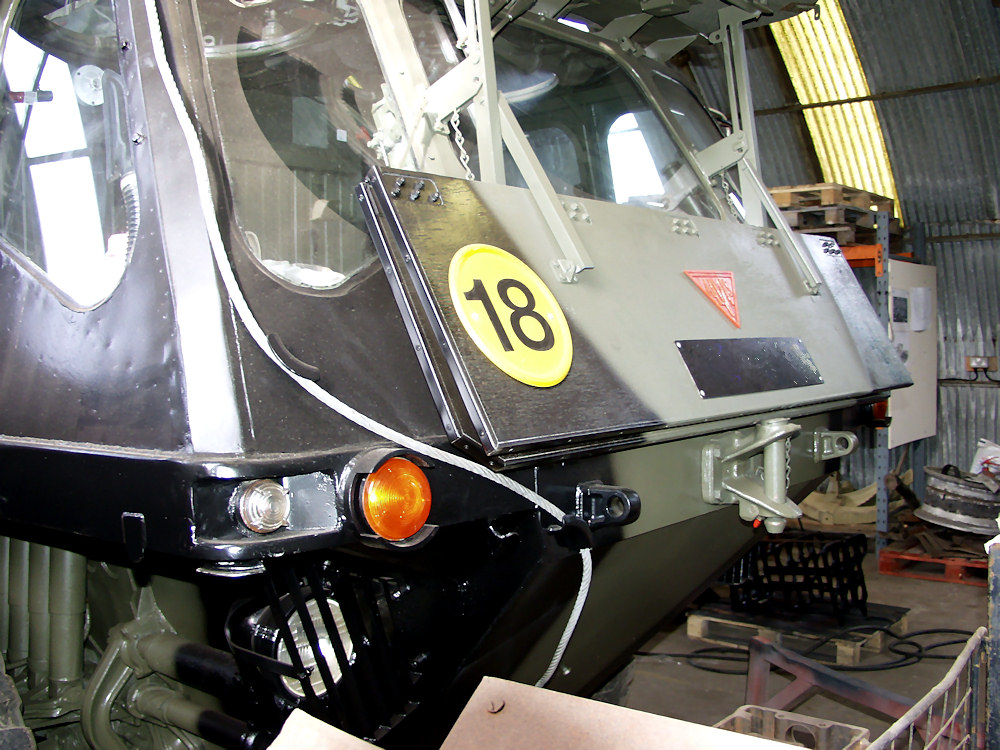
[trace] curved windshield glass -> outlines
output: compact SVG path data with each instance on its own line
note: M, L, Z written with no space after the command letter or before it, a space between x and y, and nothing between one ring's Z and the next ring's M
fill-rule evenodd
M203 41L222 138L222 148L235 214L248 248L267 270L293 284L312 289L334 289L374 258L354 190L376 157L369 144L376 130L372 117L373 104L382 97L382 75L357 8L342 1L313 7L302 3L234 2L227 0L204 0L197 5Z
M673 119L682 137L687 138L687 144L693 151L697 152L707 148L722 138L723 134L715 120L708 111L696 98L688 88L661 71L653 71L653 82L665 109ZM729 206L733 215L740 220L745 220L745 214L737 187L739 183L737 168L733 167L713 178L712 183L722 203Z
M682 151L631 77L615 60L593 50L559 40L532 29L510 25L495 41L498 83L558 193L687 212L695 215L718 216L713 204ZM517 169L508 161L508 182L517 184ZM693 99L684 107L685 114L691 104L709 117Z
M414 59L431 85L463 59L440 8L408 2L402 5L408 36L403 49L392 46L397 28L384 22L374 43L361 12L350 0L315 6L283 0L199 0L198 17L221 133L221 146L236 217L247 247L270 272L296 285L316 289L334 289L375 258L354 191L373 163L412 169L421 137L410 132L422 113L404 110L423 102L423 89L412 96L400 79ZM628 73L607 55L511 24L495 40L497 80L551 182L559 193L716 216L716 207L676 142ZM456 130L452 121L433 135L457 156L469 152L472 174L479 175L474 125L466 112ZM505 158L508 183L525 184L509 155ZM436 172L432 155L415 164L421 171Z
M707 148L722 138L722 134L708 110L699 102L689 89L663 72L655 69L652 74L655 87L665 110L672 116L683 137L687 138L687 145L696 151Z
M4 44L0 80L0 231L5 245L29 260L56 287L80 307L92 307L108 297L122 277L138 229L139 211L136 183L125 119L124 86L118 66L117 32L110 0L58 3L29 0L21 5Z

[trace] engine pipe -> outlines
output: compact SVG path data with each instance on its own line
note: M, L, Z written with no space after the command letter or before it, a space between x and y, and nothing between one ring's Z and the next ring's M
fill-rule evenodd
M29 545L29 568L28 572L29 586L28 598L29 624L28 653L29 685L33 688L47 683L49 672L50 625L49 616L49 579L51 555L51 547L33 543Z
M83 673L84 633L86 605L86 587L87 567L86 558L78 554L59 549L52 549L50 561L49 609L50 613L50 697L56 698L64 688L81 683Z
M150 669L208 693L221 696L243 688L235 658L231 654L209 646L192 642L177 635L162 633L142 638L135 643L135 650Z
M10 545L9 603L10 617L8 650L6 656L7 668L15 668L28 658L28 629L29 617L28 613L29 567L29 543L17 540L11 540Z
M119 695L133 677L144 678L154 672L222 697L233 688L241 686L238 670L232 656L217 649L194 643L174 634L160 633L143 636L134 631L148 629L149 622L137 621L111 629L107 648L86 689L81 710L81 720L85 736L93 747L125 750L126 745L112 727L111 712ZM149 718L197 735L218 745L235 750L250 750L258 740L258 734L245 723L224 713L208 709L185 698L174 690L140 679L126 701L130 711L140 718Z
M250 750L254 746L256 735L245 723L220 712L207 709L184 698L171 689L149 685L143 685L136 688L129 697L130 709L141 717L150 718L188 731L222 747L234 750Z
M10 552L10 538L5 536L0 538L0 654L6 654L9 644L10 611L9 602Z

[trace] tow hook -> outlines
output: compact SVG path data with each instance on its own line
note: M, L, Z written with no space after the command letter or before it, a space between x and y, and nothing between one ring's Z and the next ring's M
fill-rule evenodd
M562 545L574 550L593 547L593 531L606 527L627 525L638 519L641 508L641 503L638 493L630 488L607 485L595 481L578 484L575 493L576 511L564 514L561 525L550 529Z
M712 441L703 448L702 465L702 484L703 498L706 502L716 504L739 504L740 518L756 524L762 522L769 533L779 533L784 530L787 521L800 517L802 512L787 495L789 470L789 440L801 432L801 427L785 419L777 418L761 421L749 435L736 434L728 439Z

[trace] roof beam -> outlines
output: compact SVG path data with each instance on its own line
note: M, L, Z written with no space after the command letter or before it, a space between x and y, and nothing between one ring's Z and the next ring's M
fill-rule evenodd
M772 108L755 109L755 116L762 116L802 111L811 109L872 101L872 102L973 88L1000 84L1000 75L978 77L964 81L874 93L865 96L810 103L794 103Z

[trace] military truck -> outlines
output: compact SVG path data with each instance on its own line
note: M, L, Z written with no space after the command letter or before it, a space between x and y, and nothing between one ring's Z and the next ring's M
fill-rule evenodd
M795 502L856 442L841 416L910 381L834 241L792 234L760 181L742 31L815 5L761 0L510 0L3 0L0 165L0 644L8 676L6 706L22 701L24 721L41 747L265 747L294 708L385 746L432 746L484 674L585 694L601 684L663 619L676 613L763 533L778 533L800 514ZM728 122L713 115L669 60L699 37L722 46L732 93ZM10 738L32 739L11 720Z

